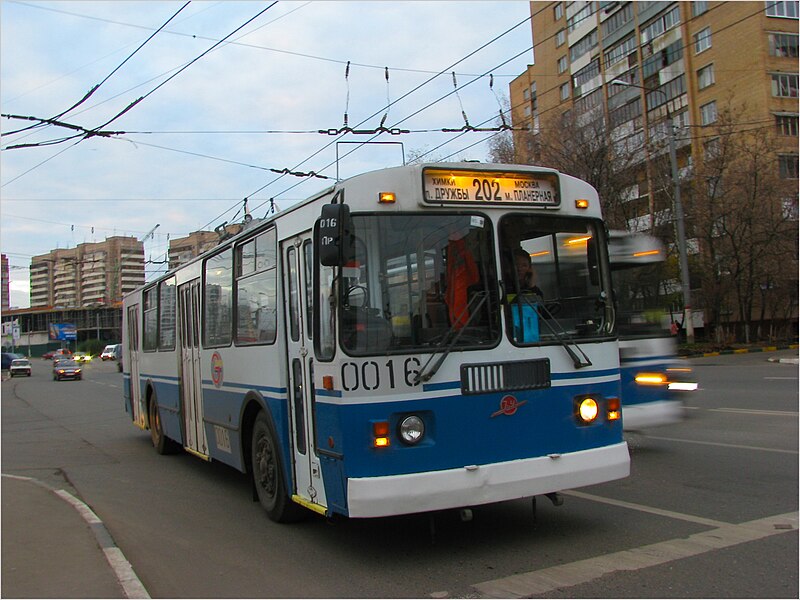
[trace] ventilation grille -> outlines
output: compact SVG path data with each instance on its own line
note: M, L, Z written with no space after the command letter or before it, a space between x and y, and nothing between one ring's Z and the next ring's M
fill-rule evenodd
M464 395L549 388L551 383L549 359L538 359L536 360L468 365L461 365L461 388Z

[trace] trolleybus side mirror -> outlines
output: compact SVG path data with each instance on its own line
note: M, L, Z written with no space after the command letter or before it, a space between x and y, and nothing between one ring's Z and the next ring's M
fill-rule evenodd
M337 204L327 204L323 206L321 216L317 223L315 241L320 262L324 266L342 266L354 256L353 228L348 205L339 203Z

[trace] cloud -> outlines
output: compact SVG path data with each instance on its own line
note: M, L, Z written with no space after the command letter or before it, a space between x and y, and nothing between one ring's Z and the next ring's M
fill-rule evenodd
M419 131L463 126L460 101L452 94L452 78L446 73L423 86L428 79L530 15L528 2L281 2L234 37L235 41L209 53L148 96L178 68L201 54L226 35L268 5L262 3L232 2L191 4L99 88L91 98L63 119L91 129L112 118L141 96L147 96L106 128L129 132L117 139L94 137L64 151L68 144L0 152L0 243L16 267L27 267L29 256L115 234L141 236L159 222L158 235L146 244L148 253L164 253L168 240L233 218L247 196L255 216L263 216L273 196L283 208L332 184L329 180L301 179L264 170L284 168L335 176L338 149L342 177L403 162L397 146L365 146L342 159L355 145L335 143L336 138L314 133L251 133L267 131L303 131L341 127L346 109L350 126L377 127L389 98L393 103L386 123ZM48 118L67 108L108 75L181 5L173 2L76 2L4 3L0 19L0 87L2 111ZM530 26L526 24L456 66L460 85L530 46ZM436 132L380 137L379 141L401 142L406 155L413 149L443 147L434 154L445 156L488 136L474 133L462 137ZM464 109L474 125L497 114L497 105L485 78L459 92ZM49 126L34 133L3 137L3 144L48 142L72 132ZM499 70L505 74L520 74L532 57L525 55ZM485 159L485 145L466 151L473 158ZM2 120L4 133L22 123ZM504 91L510 78L498 78L494 84ZM341 140L364 142L366 137L350 135ZM388 90L384 76L385 65L391 70ZM45 219L47 224L6 215ZM344 63L352 64L346 81Z

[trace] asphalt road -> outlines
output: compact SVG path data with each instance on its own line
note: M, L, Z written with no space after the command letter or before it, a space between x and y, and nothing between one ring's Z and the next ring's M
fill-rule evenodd
M35 376L2 383L2 474L31 477L68 490L88 504L103 521L152 597L386 597L755 597L798 597L798 366L768 362L769 357L796 355L796 351L691 359L701 389L689 397L689 417L681 424L629 435L633 471L628 479L567 493L561 508L539 498L534 521L530 501L517 501L476 508L472 522L462 522L456 511L384 519L328 521L315 515L296 525L278 525L269 521L251 497L247 478L226 466L205 463L186 454L162 457L153 452L148 435L131 425L122 406L122 378L113 362L89 364L84 381L52 382L47 361L34 361Z

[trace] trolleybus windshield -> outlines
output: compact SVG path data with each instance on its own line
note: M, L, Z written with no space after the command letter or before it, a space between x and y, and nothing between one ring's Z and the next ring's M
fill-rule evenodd
M353 354L369 354L439 347L456 329L459 333L457 347L478 347L495 345L499 340L500 326L495 253L490 220L480 214L437 214L353 215L355 243L353 259L341 269L341 343L347 352Z

